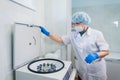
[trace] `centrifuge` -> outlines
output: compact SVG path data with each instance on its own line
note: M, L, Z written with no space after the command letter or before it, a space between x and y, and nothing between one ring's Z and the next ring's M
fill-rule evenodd
M15 23L13 33L13 42L14 40L13 49L13 62L14 76L15 80L73 80L75 76L75 69L74 72L72 66L71 61L67 61L57 60L59 59L46 58L40 57L40 52L41 46L41 35L40 35L41 33L38 27L31 27L27 24L19 23Z
M71 62L67 61L63 61L63 62L65 65L64 66L61 70L54 72L54 71L50 73L48 72L49 73L43 72L45 73L39 72L41 73L37 72L38 73L34 72L33 72L28 69L28 65L26 65L16 70L16 80L69 80L70 76L72 72L72 67Z

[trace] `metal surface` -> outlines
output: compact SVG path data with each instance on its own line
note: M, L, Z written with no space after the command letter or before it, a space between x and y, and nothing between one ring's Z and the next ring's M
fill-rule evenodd
M15 24L25 25L29 27L38 27L39 28L41 26L32 24L20 23L16 22Z

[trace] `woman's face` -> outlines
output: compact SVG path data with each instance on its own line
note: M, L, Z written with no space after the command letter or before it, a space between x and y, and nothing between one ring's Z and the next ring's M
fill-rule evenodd
M86 30L86 25L83 23L79 23L81 22L77 23L72 23L72 28L73 28L78 32L80 32Z

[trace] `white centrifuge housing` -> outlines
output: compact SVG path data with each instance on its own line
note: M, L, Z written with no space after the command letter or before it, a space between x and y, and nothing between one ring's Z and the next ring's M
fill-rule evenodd
M14 73L14 79L17 80L74 80L75 74L75 72L73 72L72 66L70 61L61 61L64 63L64 67L60 70L52 73L47 73L43 74L39 73L35 73L31 71L28 69L28 65L33 61L41 59L39 56L40 55L41 43L41 32L39 28L37 27L31 27L30 25L21 23L15 23L14 27L13 36L13 42L14 40L13 44L14 48L13 46L13 69L15 70Z

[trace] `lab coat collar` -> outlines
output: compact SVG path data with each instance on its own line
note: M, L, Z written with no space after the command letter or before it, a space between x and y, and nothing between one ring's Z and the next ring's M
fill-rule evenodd
M92 27L91 29L90 26L86 32L87 35L90 35L92 32Z
M82 35L90 35L92 32L92 28L89 27L85 33L85 34ZM74 33L74 38L76 38L79 33L80 36L80 33L78 32L72 32L73 35Z

